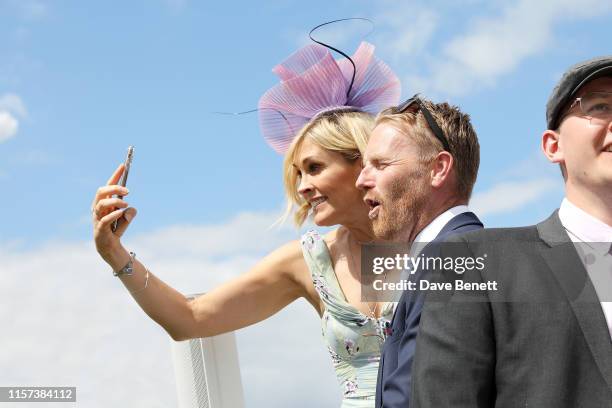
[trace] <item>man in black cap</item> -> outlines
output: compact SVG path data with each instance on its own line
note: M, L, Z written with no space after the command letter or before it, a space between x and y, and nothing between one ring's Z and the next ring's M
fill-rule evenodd
M547 106L547 129L542 135L542 149L549 161L560 165L565 187L565 197L559 209L543 222L531 227L481 230L450 239L464 256L486 256L486 268L466 272L462 277L453 273L442 273L441 279L462 280L475 285L469 290L455 289L445 298L429 293L422 313L413 370L411 407L542 407L593 408L612 407L612 71L612 56L590 60L576 65L566 72L550 96ZM497 281L497 290L473 290L490 281Z

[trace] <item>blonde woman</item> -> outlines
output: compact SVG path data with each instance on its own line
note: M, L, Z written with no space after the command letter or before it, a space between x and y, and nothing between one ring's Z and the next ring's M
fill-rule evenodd
M156 277L122 245L121 238L137 211L115 195L125 196L129 192L117 183L124 169L122 164L113 174L106 185L98 189L93 204L94 235L97 251L116 273L142 309L176 340L212 336L239 329L266 319L297 299L305 297L322 320L323 333L344 395L342 407L374 407L375 390L379 359L385 332L393 313L393 304L361 302L359 276L360 243L374 240L362 192L354 186L362 167L361 160L373 123L373 114L385 106L396 104L399 97L399 81L386 65L373 56L373 46L363 42L352 58L335 61L327 50L319 45L310 45L298 51L274 70L281 78L281 82L262 97L259 106L261 126L265 138L274 149L284 154L284 179L288 201L288 214L293 212L296 223L300 226L310 215L317 226L339 226L323 237L311 230L298 241L290 242L272 252L244 274L191 301ZM110 224L123 217L123 221L114 233ZM125 268L132 266L132 275L125 274ZM352 73L349 63L355 64Z

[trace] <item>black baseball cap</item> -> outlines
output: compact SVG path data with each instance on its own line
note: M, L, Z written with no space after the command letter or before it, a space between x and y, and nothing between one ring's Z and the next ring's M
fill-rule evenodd
M571 67L565 72L557 85L553 90L548 100L546 107L546 116L548 129L557 129L562 111L571 100L581 87L591 80L606 76L612 76L612 56L605 56L591 59L577 64Z

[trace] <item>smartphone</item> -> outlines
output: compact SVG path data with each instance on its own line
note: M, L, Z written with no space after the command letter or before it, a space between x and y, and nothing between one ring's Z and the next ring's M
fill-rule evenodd
M124 170L119 182L122 187L126 187L128 177L132 162L134 151L134 146L129 146L128 149L127 154L124 165ZM119 224L119 221L123 220L123 216L119 219L114 221L111 227L112 231L115 232ZM121 199L124 197L119 195L116 197Z

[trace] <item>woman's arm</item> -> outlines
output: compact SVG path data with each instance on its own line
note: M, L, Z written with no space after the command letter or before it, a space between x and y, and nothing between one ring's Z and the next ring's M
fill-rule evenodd
M146 270L141 262L135 260L133 275L120 277L123 283L130 292L135 292L132 296L145 312L166 330L174 340L183 340L191 338L212 336L241 328L263 320L277 312L296 299L305 296L305 291L292 272L304 268L300 263L304 263L298 241L287 244L268 255L248 272L189 302L183 295L150 273L148 282L145 290ZM115 255L105 258L113 270L120 270L129 261L129 253L122 247Z
M299 243L295 241L283 246L267 256L248 272L195 299L189 301L180 293L150 273L147 284L145 288L147 270L139 260L134 261L133 274L129 276L123 275L120 279L144 311L167 331L174 340L182 340L191 338L212 336L244 327L269 317L299 297L308 297L308 292L305 287L303 276L307 271ZM99 189L93 204L94 234L97 250L105 261L116 271L124 267L130 259L129 252L120 244L120 238L135 215L135 209L131 208L124 213L127 203L119 198L111 198L115 194L128 194L115 184L124 168L120 166L105 187ZM125 220L114 233L110 230L112 222L123 216Z

